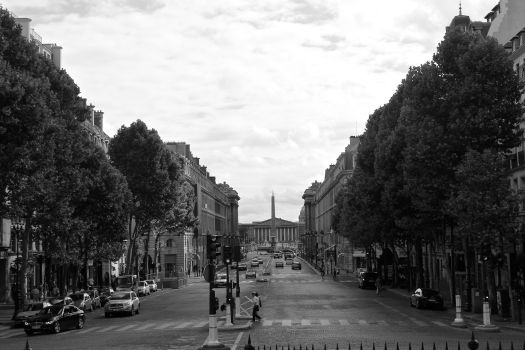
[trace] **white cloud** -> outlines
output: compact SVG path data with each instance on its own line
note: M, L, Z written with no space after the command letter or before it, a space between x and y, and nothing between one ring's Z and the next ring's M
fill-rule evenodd
M218 182L226 181L239 192L241 199L239 210L240 222L268 219L271 191L276 191L277 216L296 221L302 205L301 195L313 180L323 180L324 171L348 145L348 137L363 132L369 114L388 101L411 65L419 65L430 59L452 18L458 11L456 3L433 0L379 0L373 3L341 0L268 0L254 1L232 0L211 1L205 0L179 1L143 0L23 0L9 0L2 3L19 16L32 18L32 25L46 42L55 42L63 47L62 65L81 88L82 95L105 113L104 125L107 133L113 136L121 125L128 125L139 118L158 131L164 141L185 141ZM495 3L491 0L463 0L463 12L480 21Z

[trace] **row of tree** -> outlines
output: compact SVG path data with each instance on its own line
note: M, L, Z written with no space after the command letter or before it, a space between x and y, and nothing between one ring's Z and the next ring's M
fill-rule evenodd
M197 224L193 212L194 200L192 187L184 181L182 160L168 150L155 130L151 130L140 120L127 127L122 127L110 144L109 158L102 149L91 141L82 125L91 112L79 95L80 90L65 70L56 68L51 61L40 55L36 46L21 36L21 29L7 10L0 8L0 216L24 223L20 231L16 233L21 243L21 256L19 260L19 291L26 293L28 265L31 261L30 246L33 241L41 241L46 256L59 266L73 265L85 274L82 279L86 284L88 259L103 260L116 260L124 253L124 241L128 240L132 248L140 235L147 235L155 229L176 232ZM130 250L127 261L130 267L136 251Z
M442 248L446 232L451 232L456 248L466 251L471 250L486 257L489 269L494 267L491 253L515 239L518 233L519 196L510 188L508 156L513 147L519 146L522 139L521 124L523 113L521 99L522 87L505 50L495 40L473 33L450 31L439 45L431 61L417 67L412 67L387 104L378 109L370 116L358 150L357 163L353 176L337 200L337 209L334 219L337 230L365 248L377 242L394 252L394 264L397 260L395 247L406 247L416 252L416 285L424 285L423 275L422 248L425 243ZM488 274L488 285L490 296L494 296L493 274Z

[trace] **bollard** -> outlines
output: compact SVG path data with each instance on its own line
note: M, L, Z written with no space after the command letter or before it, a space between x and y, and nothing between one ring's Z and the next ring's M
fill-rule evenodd
M467 326L464 321L461 314L461 297L460 295L456 295L455 297L456 305L456 316L454 320L451 324L451 326L456 327L464 328Z
M32 349L29 345L27 337L26 339L26 345L24 349L25 350L32 350Z
M490 307L487 296L483 303L483 324L475 327L476 330L484 331L489 332L497 332L499 331L499 327L495 326L496 325L491 324L490 317L491 309L490 311Z
M249 343L244 346L244 350L254 350L256 349L252 346L251 341L251 337L249 334L248 342Z

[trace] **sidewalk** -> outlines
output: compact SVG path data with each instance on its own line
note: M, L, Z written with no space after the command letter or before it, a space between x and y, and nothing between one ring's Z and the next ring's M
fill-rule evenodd
M11 304L0 303L0 326L12 326L14 323L11 319L13 315L14 311L14 306L15 305Z
M491 315L491 323L501 328L512 329L510 330L520 331L525 333L525 321L521 325L517 323L519 322L503 318L498 315ZM461 315L465 320L469 321L474 325L483 325L483 313L478 313L468 312L462 311ZM385 288L386 291L393 293L406 298L410 296L408 292L403 289ZM447 311L450 315L451 324L455 317L455 307L448 307Z

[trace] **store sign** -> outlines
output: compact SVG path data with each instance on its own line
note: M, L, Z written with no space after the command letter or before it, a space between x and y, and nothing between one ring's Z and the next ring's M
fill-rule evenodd
M8 219L1 218L0 229L0 248L9 248L11 239L11 221Z

